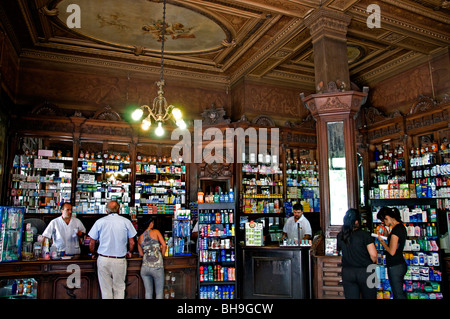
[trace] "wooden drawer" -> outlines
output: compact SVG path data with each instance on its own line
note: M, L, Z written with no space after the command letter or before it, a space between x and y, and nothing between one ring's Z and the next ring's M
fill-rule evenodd
M317 299L344 299L344 293L342 283L342 276L341 257L335 256L316 256L313 258L314 264L314 297Z

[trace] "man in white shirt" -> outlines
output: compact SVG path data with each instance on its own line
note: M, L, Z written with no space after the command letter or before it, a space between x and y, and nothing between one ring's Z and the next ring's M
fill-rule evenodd
M130 257L135 244L134 238L137 234L136 230L130 220L118 215L121 206L115 201L110 201L105 208L108 215L97 220L89 232L90 240L89 246L91 253L94 254L97 241L100 243L97 249L98 258L97 260L98 278L102 296L103 299L124 299L125 293L125 283L127 267L126 257ZM127 251L127 245L130 247Z
M287 235L287 237L295 242L299 243L298 239L302 240L305 239L310 239L312 236L312 230L309 221L303 215L303 207L299 202L293 206L293 216L288 218L283 228L283 234L281 239L284 239ZM299 230L300 232L300 239L299 236Z
M61 204L60 211L62 212L61 216L52 220L44 231L42 235L53 240L53 245L57 247L57 249L65 251L65 254L70 255L80 254L80 242L79 238L87 231L81 221L72 215L72 205L67 202Z

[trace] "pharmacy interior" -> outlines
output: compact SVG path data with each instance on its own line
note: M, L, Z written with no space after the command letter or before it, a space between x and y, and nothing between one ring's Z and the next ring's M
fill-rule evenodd
M140 236L147 228L151 217L167 244L164 259L164 299L343 299L342 260L336 249L336 237L347 209L358 208L362 215L363 229L386 236L389 231L376 216L382 206L398 207L408 233L403 255L408 265L403 287L409 299L445 299L449 298L450 238L450 145L448 79L443 74L450 69L448 43L440 49L438 39L417 51L396 41L388 51L393 63L360 75L362 64L370 65L371 55L400 33L394 33L369 49L367 41L354 41L362 24L357 2L339 11L330 2L302 17L299 30L295 19L274 7L246 8L233 6L230 15L247 12L239 18L253 21L238 31L228 22L200 6L207 13L196 18L214 21L228 31L220 49L181 51L169 46L166 58L167 87L147 85L158 79L159 46L152 51L139 46L128 47L115 38L100 42L105 34L81 35L62 24L65 1L50 3L39 12L33 7L23 10L43 26L32 30L39 45L20 53L17 49L18 36L0 19L2 48L1 106L0 298L73 299L101 299L96 262L89 249L89 236L79 236L80 251L74 255L42 235L50 222L61 215L61 203L71 202L74 216L83 223L87 234L97 220L106 216L105 206L112 200L121 203L120 215L130 220ZM249 44L234 46L232 35L244 42L252 38L238 32L270 32L276 24L281 28L284 22L296 36L281 32L274 42L279 46L273 57L240 78L240 65L229 66ZM127 260L126 299L143 299L146 293L140 272L142 260L136 246ZM135 120L130 116L136 107L149 113L152 98L166 93L168 101L181 106L169 107L172 118ZM386 253L376 238L379 285L377 299L392 299L386 268ZM310 236L300 236L301 227L291 236L282 236L299 202L312 231ZM296 58L269 72L264 68L295 50ZM394 63L409 49L422 56L409 64ZM290 69L305 58L308 63L301 66L301 79L288 74ZM191 41L195 36L179 31L167 39ZM97 15L101 25L120 27L119 22ZM216 51L220 60L195 68ZM187 128L181 128L174 110L181 110ZM215 73L209 68L214 64L232 73ZM69 284L76 273L80 275L76 285ZM166 9L180 8L175 0ZM5 13L16 5L0 6ZM150 24L141 30L150 35ZM385 71L396 64L396 72ZM28 22L14 28L28 28ZM150 0L148 6L162 5Z

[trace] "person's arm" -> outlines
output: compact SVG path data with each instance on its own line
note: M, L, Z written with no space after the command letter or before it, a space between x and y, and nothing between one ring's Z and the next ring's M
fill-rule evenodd
M390 238L389 246L380 236L379 234L378 239L382 245L385 250L392 256L394 256L396 252L398 246L399 238L397 235L393 234L392 234Z
M144 255L143 248L142 250L141 244L143 240L143 235L140 235L138 239L138 248L139 256L143 257Z
M95 250L96 240L95 240L91 238L89 244L89 249L92 254L92 258L96 257L95 256Z
M132 237L128 239L128 243L129 249L127 253L127 257L131 257L133 249L134 249L135 241L134 237Z
M374 243L370 243L372 244L367 245L367 249L369 253L371 259L373 263L377 264L377 251L375 246Z
M164 257L165 253L167 246L164 239L162 235L159 231L160 230L156 230L157 232L157 237L161 245L161 252Z
M79 219L78 222L78 231L77 235L80 237L81 237L86 234L86 229L83 224Z
M305 217L306 221L303 224L305 225L301 225L305 227L305 234L303 238L304 239L311 239L312 237L312 229L310 224L308 220Z

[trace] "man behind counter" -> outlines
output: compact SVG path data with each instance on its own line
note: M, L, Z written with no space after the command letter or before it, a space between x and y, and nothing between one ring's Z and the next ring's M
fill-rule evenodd
M50 221L49 225L47 226L42 235L53 240L53 244L60 250L64 250L66 255L71 255L80 254L79 238L87 231L81 221L72 215L72 206L70 202L61 203L60 212L61 210L61 216Z
M300 240L307 239L311 239L312 235L312 230L309 221L303 215L303 207L299 202L293 206L293 216L288 218L283 228L283 234L281 240L283 240L287 235L288 239L289 239L294 241L298 239L299 235L299 228L300 230Z

